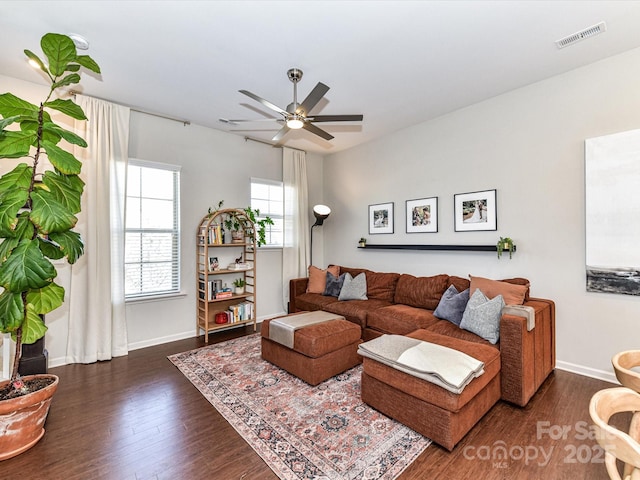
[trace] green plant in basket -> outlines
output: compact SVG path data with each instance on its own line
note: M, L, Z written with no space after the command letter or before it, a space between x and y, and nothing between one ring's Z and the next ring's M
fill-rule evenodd
M512 259L512 256L515 249L513 240L508 237L500 237L496 247L497 249L497 255L500 260L502 254L504 250L509 250L509 258Z

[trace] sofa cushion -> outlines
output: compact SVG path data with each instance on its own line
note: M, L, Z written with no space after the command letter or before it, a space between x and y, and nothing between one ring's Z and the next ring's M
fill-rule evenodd
M366 272L367 280L367 295L369 298L383 300L389 302L393 302L397 284L400 274L396 273Z
M457 276L450 276L449 279L449 286L451 285L455 286L456 290L459 292L461 292L469 288L470 288L470 280L467 278L465 278Z
M411 375L405 373L366 357L363 360L363 372L401 391L451 412L457 412L472 399L481 392L500 371L501 367L499 350L487 345L462 340L420 329L407 335L409 337L437 344L458 350L484 362L485 373L473 380L459 395L448 391L441 387Z
M360 330L357 325L342 319L335 319L311 325L295 330L293 351L294 350L311 358L318 358L330 353L338 350L343 347L359 341L361 334ZM268 339L270 330L270 321L275 319L267 319L262 322L261 336Z
M345 273L344 282L338 298L339 301L354 300L367 300L367 285L365 273L361 273L354 278L349 273Z
M391 305L369 312L366 319L366 327L383 333L390 334L405 335L418 329L430 327L439 320L434 316L432 311L413 307L401 304Z
M325 289L323 293L324 296L338 297L342 288L346 274L344 273L336 277L332 273L327 271L326 274L326 284Z
M394 303L399 304L403 304L419 308L423 308L434 311L448 286L449 276L444 274L427 277L417 277L407 274L402 274L398 280L394 299Z
M504 307L504 300L500 294L492 299L487 298L480 289L477 289L471 296L464 313L460 326L461 328L472 332L487 340L492 344L496 344L499 338L499 332L502 308Z
M469 288L459 293L454 285L450 285L443 295L434 313L436 317L447 320L458 326L459 326L464 312L469 299Z
M367 288L367 297L370 299L378 299L393 303L397 282L400 276L400 273L394 273L374 272L370 270L358 268L354 268L341 266L340 269L341 273L349 273L354 277L364 272L366 276Z
M326 286L326 273L331 272L335 277L339 277L340 271L339 266L333 265L324 270L317 267L311 265L308 269L309 276L309 280L307 286L306 293L312 293L323 294L325 290Z
M308 293L304 293L297 296L295 301L296 303L296 311L306 311L325 310L327 305L333 303L337 303L338 301L337 297L326 296L319 294Z
M500 281L469 275L471 281L470 288L470 295L473 296L475 290L479 288L487 298L492 299L501 294L506 305L521 305L525 302L525 297L529 288L529 285L521 285L511 282L515 279L509 279L512 281Z
M348 320L359 325L362 329L365 326L368 313L391 304L382 300L372 299L367 300L354 300L346 302L335 301L324 306L323 310L343 316Z
M463 329L446 320L438 320L438 322L428 327L429 331L454 338L472 342L479 343L490 346L494 348L499 348L499 343L495 345L491 343L479 336L469 331Z
M524 300L525 302L529 300L530 296L530 282L528 279L519 277L514 277L516 278L501 279L502 282L505 282L517 285L522 285L526 286L526 290Z

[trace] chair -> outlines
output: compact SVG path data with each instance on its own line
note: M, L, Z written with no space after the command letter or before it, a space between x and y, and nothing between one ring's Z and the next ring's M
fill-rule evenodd
M640 367L640 350L630 350L621 352L613 356L612 362L616 376L620 383L624 386L640 392L640 373L630 370L634 367Z
M590 402L589 413L594 423L596 440L605 451L605 465L611 480L640 480L640 446L638 442L640 438L640 394L626 387L617 387L602 390L594 394ZM608 424L611 416L623 412L633 412L628 434ZM623 476L619 474L616 461L618 459L624 462Z

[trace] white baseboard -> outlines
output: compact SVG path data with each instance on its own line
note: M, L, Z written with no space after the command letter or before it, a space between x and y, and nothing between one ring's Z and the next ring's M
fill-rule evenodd
M162 337L158 337L138 342L130 343L127 350L131 351L162 344L194 337L195 336L193 330L183 332ZM48 358L48 367L50 368L67 365L65 357L61 357L57 358ZM272 318L279 316L286 315L285 311L277 314L272 314L262 317L256 319L256 323L262 323L263 319ZM230 326L230 328L236 328L231 326Z
M557 361L556 366L558 369L585 376L609 382L618 385L619 383L613 372L605 371L579 365L567 362Z
M139 349L162 344L194 337L195 336L194 331L191 329L188 331L162 337L158 337L128 344L128 350L131 351Z

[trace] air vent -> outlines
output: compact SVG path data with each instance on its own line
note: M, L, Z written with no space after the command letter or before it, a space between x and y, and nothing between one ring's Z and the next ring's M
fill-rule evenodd
M601 22L597 24L587 28L568 36L556 41L556 46L560 49L574 44L585 39L595 36L606 31L606 26L605 22Z

